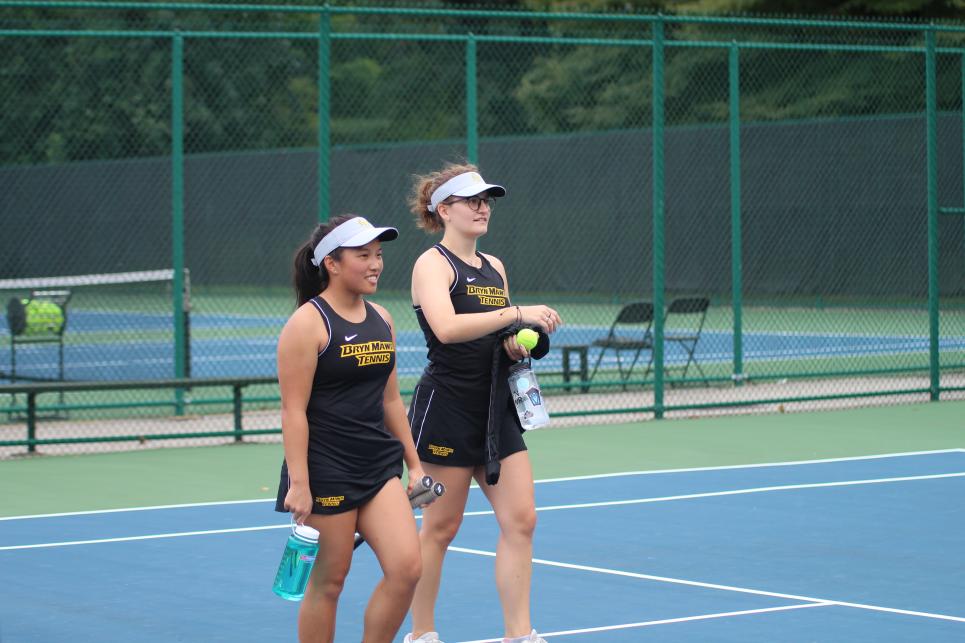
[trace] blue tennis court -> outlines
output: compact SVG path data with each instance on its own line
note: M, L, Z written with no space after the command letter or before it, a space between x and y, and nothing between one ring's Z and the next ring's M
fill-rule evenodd
M533 619L546 638L561 641L965 641L965 506L965 449L798 462L614 474L539 481L536 488L539 519L534 551ZM0 640L29 643L53 641L289 641L294 639L296 605L274 597L270 587L284 543L287 521L263 500L0 518ZM495 641L501 634L500 609L491 581L497 524L480 492L472 490L464 524L446 559L437 623L445 641ZM342 598L336 640L359 640L364 603L379 576L372 552L360 548Z
M84 334L104 333L127 325L139 332L171 330L171 316L162 314L126 314L121 321L116 314L78 311L70 316L70 339L64 347L64 379L69 380L137 380L173 377L174 361L173 341L128 340L123 343L105 343L102 339L85 341ZM250 337L212 338L193 336L191 343L191 373L193 377L258 377L275 375L275 340L286 319L256 316L193 314L192 329L265 330ZM745 362L757 362L885 355L928 355L928 335L880 335L809 333L745 332L743 336L743 354ZM58 348L54 343L17 346L17 373L27 377L55 379L58 373ZM398 336L398 362L400 375L419 375L426 364L426 344L420 331L401 331ZM733 363L733 336L731 332L704 330L694 356L702 364ZM609 327L588 325L564 327L551 338L554 345L591 345L593 340L605 336ZM671 366L685 364L688 355L679 344L668 342L665 346L665 362ZM940 339L940 351L965 350L965 337L946 335ZM541 371L562 371L561 352L553 350L539 365ZM10 343L0 341L0 372L10 363ZM604 357L601 368L616 368L616 358L611 350ZM601 349L589 346L588 361L592 369ZM0 330L6 325L0 315Z

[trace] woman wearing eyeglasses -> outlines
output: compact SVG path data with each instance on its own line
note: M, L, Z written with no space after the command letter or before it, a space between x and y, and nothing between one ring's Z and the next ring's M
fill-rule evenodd
M443 232L442 240L418 257L413 269L412 298L417 317L426 338L429 362L418 384L408 413L413 437L425 473L445 483L448 492L425 510L420 534L423 570L412 605L413 631L405 637L405 643L441 643L434 622L434 606L439 591L444 554L460 527L471 481L475 479L493 507L500 530L496 561L496 584L502 605L506 642L544 642L533 628L529 617L532 542L536 521L532 470L516 412L501 413L493 431L498 432L499 483L486 483L486 431L489 418L493 355L501 331L515 324L538 327L549 334L562 324L559 313L546 305L514 306L510 301L506 271L500 259L477 251L477 242L488 230L496 199L507 194L503 186L486 183L475 166L450 164L438 171L416 178L409 204L419 226L429 233ZM512 336L502 341L502 349L513 362L530 355ZM506 394L505 406L513 404Z

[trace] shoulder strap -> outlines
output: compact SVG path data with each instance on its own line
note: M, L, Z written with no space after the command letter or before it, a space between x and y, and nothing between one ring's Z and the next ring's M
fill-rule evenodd
M458 269L453 258L447 250L440 244L438 243L433 246L448 262L453 271L453 278L450 285L449 292L452 293L458 283L459 275Z
M321 356L327 349L331 343L333 332L332 324L328 314L331 309L327 302L319 296L315 296L310 301L319 313L326 328L328 337L328 340L325 346L319 351L318 355Z
M367 318L371 316L378 319L382 321L386 328L391 334L391 327L388 322L382 314L372 304L367 301L363 300L363 302L367 312Z

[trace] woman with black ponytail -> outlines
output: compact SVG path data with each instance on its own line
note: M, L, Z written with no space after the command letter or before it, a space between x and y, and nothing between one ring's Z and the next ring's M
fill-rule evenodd
M334 637L337 602L351 562L355 532L361 533L376 554L385 575L371 596L365 612L363 642L391 642L401 625L421 573L421 556L415 521L406 495L424 475L411 435L395 368L395 332L392 318L384 308L363 299L376 291L383 264L381 244L398 237L396 228L374 227L362 217L342 216L316 228L309 239L295 254L294 283L298 307L286 324L278 341L278 373L282 404L282 424L285 458L275 510L291 513L295 522L308 525L319 532L319 550L299 613L299 641L332 642ZM401 482L403 458L408 468L408 489Z

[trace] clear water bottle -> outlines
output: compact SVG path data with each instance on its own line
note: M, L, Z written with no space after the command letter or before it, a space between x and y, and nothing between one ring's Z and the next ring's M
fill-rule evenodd
M539 428L549 424L549 418L544 398L542 396L536 376L525 359L510 367L509 372L509 387L520 422L524 430L530 430Z
M303 598L311 570L318 551L318 531L306 525L293 525L273 584L274 593L287 600L298 601Z

